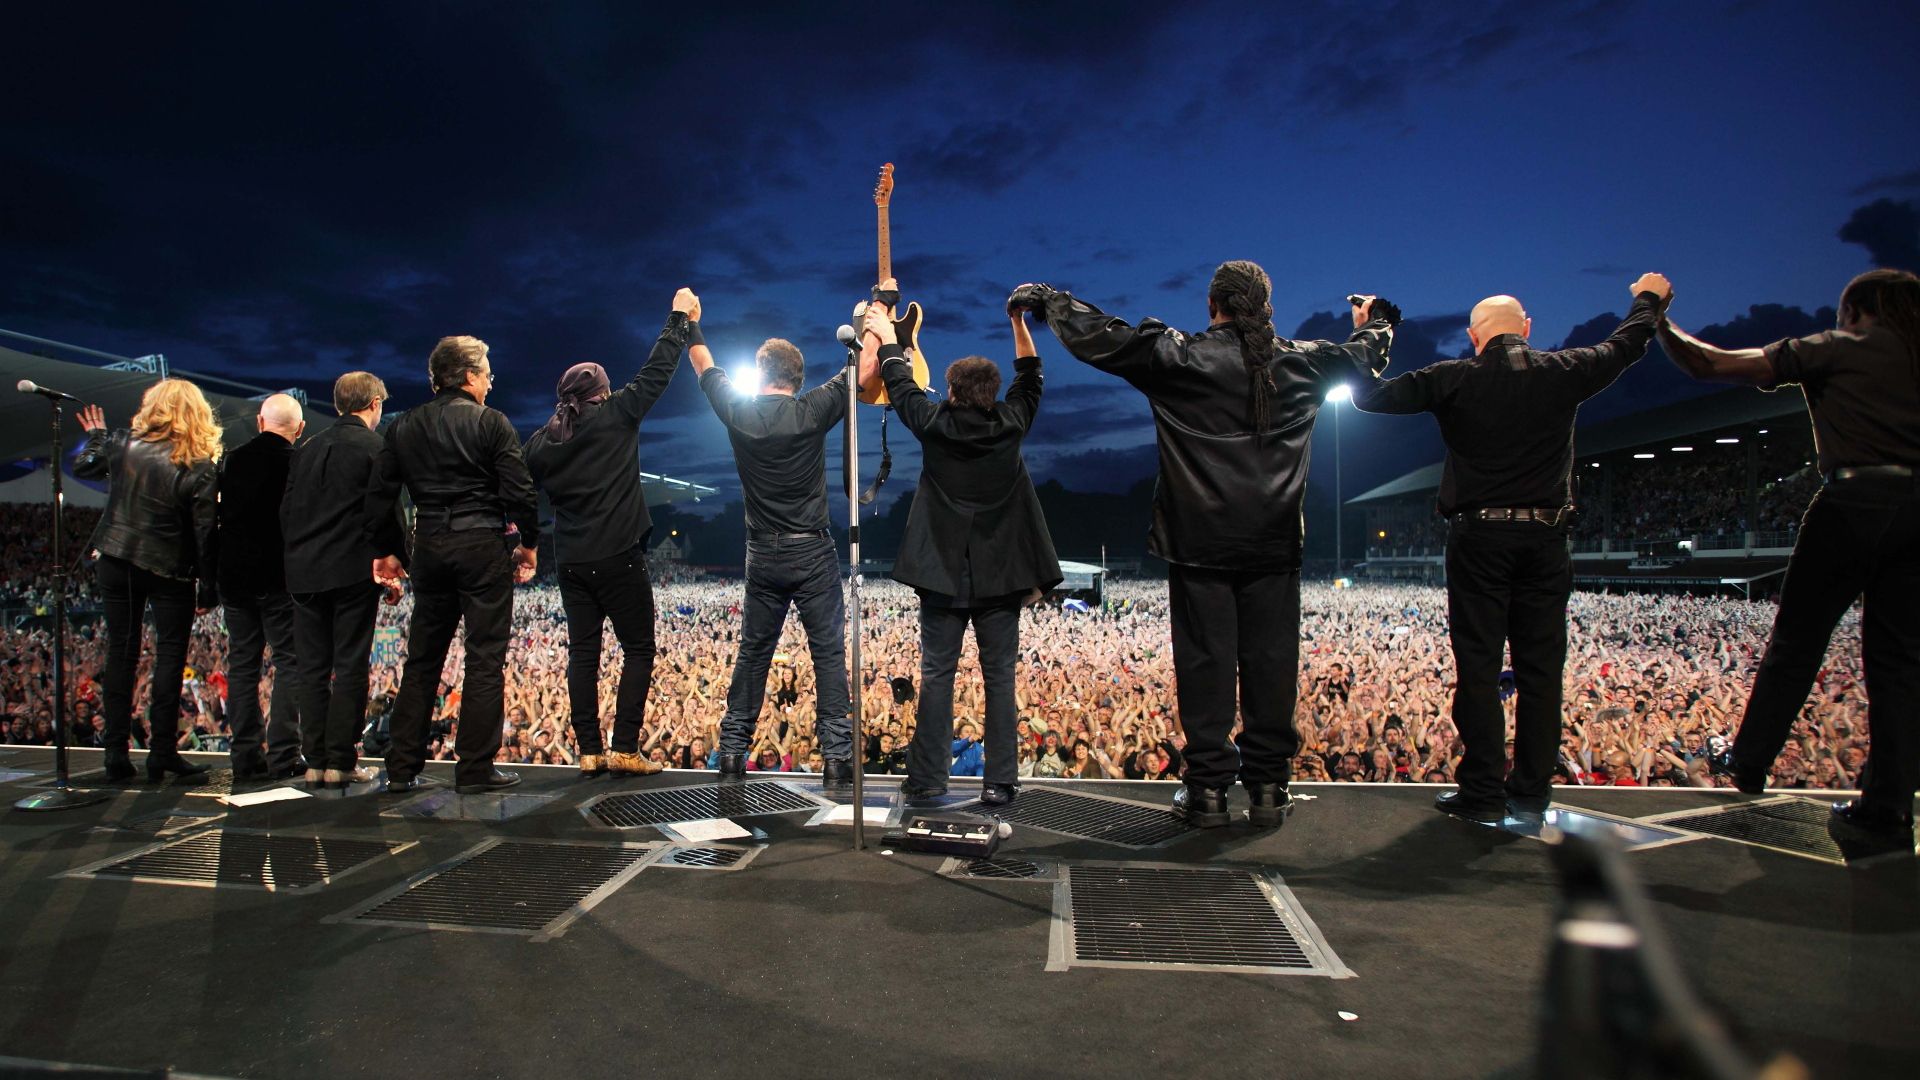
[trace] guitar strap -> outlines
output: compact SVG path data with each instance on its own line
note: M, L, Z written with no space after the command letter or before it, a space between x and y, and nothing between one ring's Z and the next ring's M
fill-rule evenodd
M882 453L881 461L873 481L861 495L859 500L861 505L870 505L877 497L878 491L890 475L891 457L887 439L887 417L894 409L889 405L883 408L880 426Z

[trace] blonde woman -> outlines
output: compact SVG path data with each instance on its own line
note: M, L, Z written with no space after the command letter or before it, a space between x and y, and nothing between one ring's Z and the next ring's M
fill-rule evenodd
M95 404L82 409L79 421L90 437L73 470L77 477L108 480L108 505L91 541L108 628L108 655L103 686L105 767L108 780L127 781L137 775L129 755L134 688L146 610L153 609L154 636L146 768L150 781L161 781L169 773L186 776L205 772L207 767L188 763L177 750L179 707L188 640L196 610L204 612L216 603L212 540L216 517L216 463L221 451L221 431L200 388L183 379L163 379L147 390L130 428L108 432L102 410Z

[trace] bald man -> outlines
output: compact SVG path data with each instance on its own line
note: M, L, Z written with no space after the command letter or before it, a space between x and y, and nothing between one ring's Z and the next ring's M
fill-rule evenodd
M1434 414L1448 449L1438 493L1438 511L1449 520L1446 570L1456 682L1452 716L1465 750L1455 779L1459 789L1439 796L1437 809L1475 821L1496 824L1509 814L1534 818L1546 811L1561 726L1562 675L1567 641L1566 610L1572 579L1568 532L1574 502L1571 482L1574 425L1579 404L1601 391L1645 354L1671 293L1665 277L1649 273L1631 283L1632 310L1610 337L1597 346L1544 352L1529 347L1531 321L1518 299L1501 294L1474 306L1467 331L1474 357L1444 361L1384 381L1375 375L1356 384L1354 403L1366 412ZM1512 762L1505 755L1505 724L1499 693L1503 654L1510 643L1518 698Z
M274 394L261 401L256 437L224 456L220 468L216 548L218 588L229 638L227 677L227 715L231 732L230 753L235 779L265 780L290 777L304 772L297 707L293 612L285 581L280 510L294 446L305 427L302 403L288 394ZM273 679L270 708L263 719L259 686L270 647Z

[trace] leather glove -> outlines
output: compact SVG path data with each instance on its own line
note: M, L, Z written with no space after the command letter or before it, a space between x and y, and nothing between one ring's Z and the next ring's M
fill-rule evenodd
M1023 310L1028 310L1043 314L1046 303L1059 292L1051 286L1038 283L1021 284L1011 294L1007 302L1008 315L1014 315Z
M1383 297L1377 297L1373 300L1370 312L1371 319L1385 319L1390 327L1397 327L1404 317L1398 306Z

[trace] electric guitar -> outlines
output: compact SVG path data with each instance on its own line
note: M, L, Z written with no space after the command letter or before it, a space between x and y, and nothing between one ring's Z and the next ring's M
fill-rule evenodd
M915 383L924 389L930 382L929 369L919 344L918 335L924 313L918 302L906 304L893 321L898 340L911 366ZM894 185L892 163L882 165L874 193L878 222L878 282L883 282L892 277L889 216L890 200ZM873 378L860 387L859 400L868 404L887 405L888 398L883 381L877 371Z

